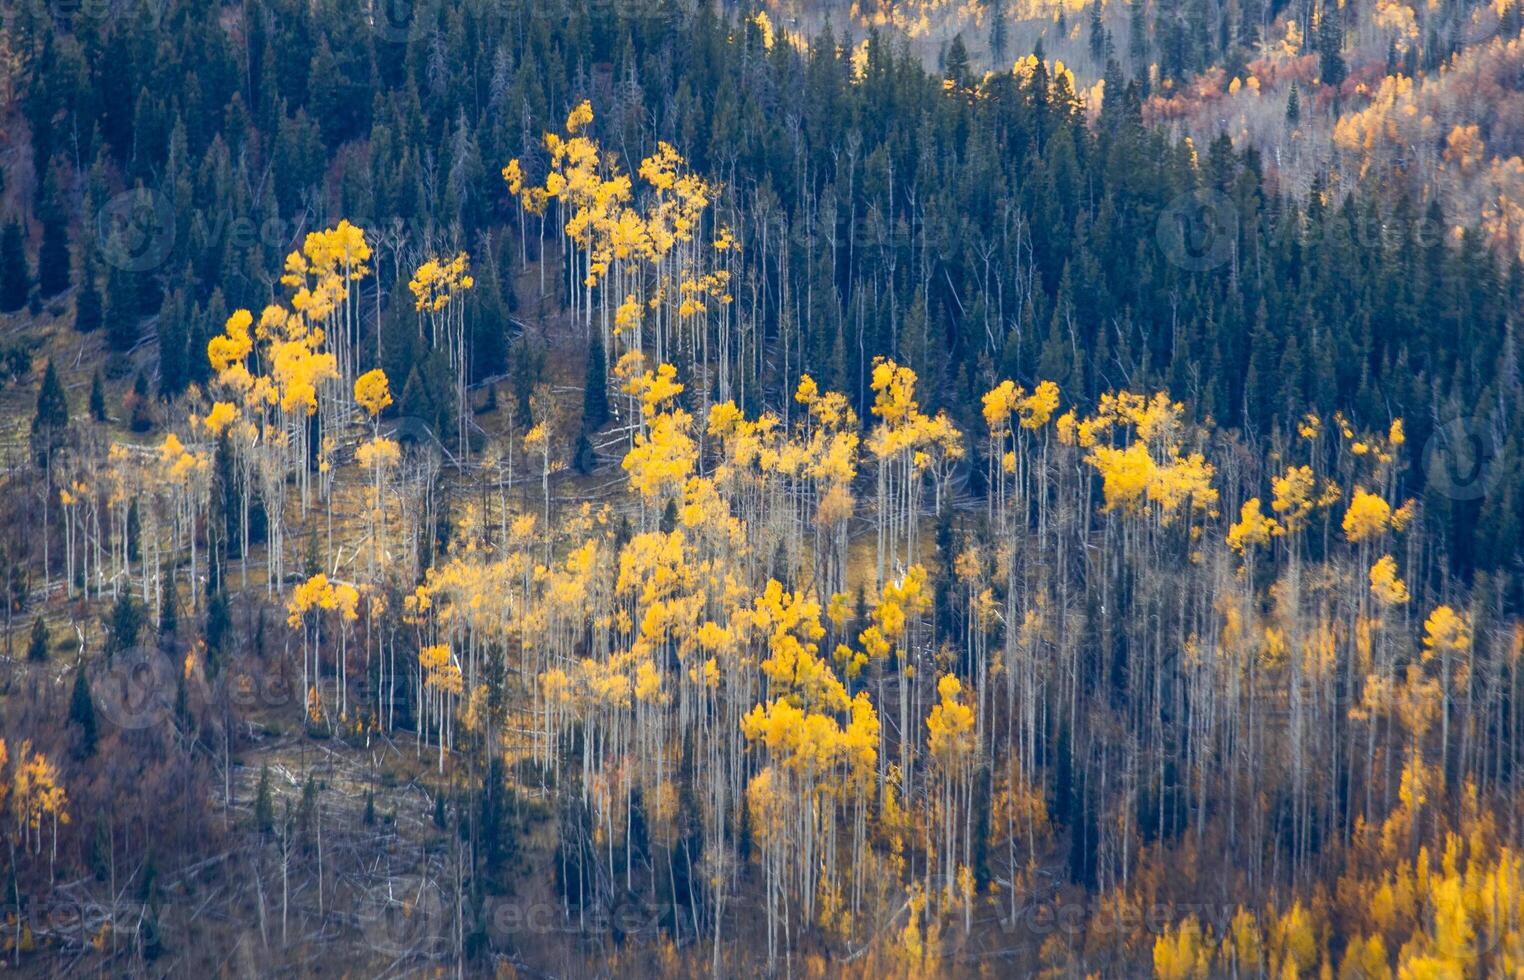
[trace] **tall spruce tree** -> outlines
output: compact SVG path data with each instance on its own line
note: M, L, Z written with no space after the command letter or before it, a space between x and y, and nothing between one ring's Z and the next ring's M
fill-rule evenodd
M80 333L89 333L99 329L104 322L103 301L96 279L96 271L93 260L87 255L81 266L80 279L80 287L75 297L75 308L74 329Z
M7 222L0 236L0 312L13 313L23 308L26 304L31 284L23 231L19 221L14 218Z
M112 349L119 352L129 351L138 343L141 316L139 287L136 281L141 276L112 267L107 277L105 320L107 329L107 340Z
M79 758L86 759L95 754L98 736L96 719L92 694L84 665L77 667L71 696L69 717L71 722L79 732L76 753Z
M39 459L49 456L64 443L69 422L69 407L67 397L53 362L49 359L37 397L35 412L30 430L33 452Z
M99 369L93 373L89 397L88 408L90 416L94 421L105 423L108 419L107 410L102 379Z
M595 331L589 346L587 355L584 386L582 427L585 432L593 432L602 427L609 420L609 406L607 392L606 359L601 339Z
M29 639L27 659L33 662L44 662L48 660L49 646L49 636L45 621L40 613L34 619Z
M39 215L42 225L42 238L38 259L37 280L40 295L45 298L59 294L70 286L72 269L68 238L68 211L64 197L62 164L56 163L49 171Z

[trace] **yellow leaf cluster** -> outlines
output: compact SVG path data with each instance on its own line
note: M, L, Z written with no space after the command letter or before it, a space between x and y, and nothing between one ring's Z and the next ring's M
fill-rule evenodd
M430 258L418 267L408 286L415 298L415 305L418 312L435 313L442 311L457 295L474 287L474 278L470 275L469 256L463 250L450 259Z
M1437 654L1450 653L1465 653L1471 647L1471 630L1469 618L1446 604L1435 608L1425 621L1424 650L1424 658L1427 659Z
M941 677L937 686L939 701L932 709L926 720L929 747L934 757L949 768L961 764L973 748L974 710L961 701L962 684L955 675L948 673Z
M1342 522L1342 527L1348 540L1354 544L1382 535L1390 525L1392 510L1384 498L1377 494L1369 493L1357 485Z
M392 399L388 379L383 369L375 368L359 376L354 383L354 397L357 404L373 418L392 403Z
M1383 555L1371 567L1369 576L1372 595L1384 605L1393 606L1405 604L1410 599L1407 587L1398 576L1396 562L1392 555Z
M39 830L44 818L52 818L58 824L69 824L71 817L67 810L69 796L60 781L58 768L42 753L33 751L31 740L24 740L14 763L8 790L11 811L18 827L24 826L33 831ZM4 741L0 739L0 769L4 768L8 755ZM0 787L0 802L4 802L7 792Z
M394 440L382 436L378 436L361 444L356 451L356 461L364 468L388 469L401 461L401 446Z
M1311 466L1290 466L1282 476L1272 479L1272 509L1279 517L1286 534L1294 534L1304 529L1312 513L1316 510L1330 506L1343 497L1337 485L1331 481L1325 481L1321 494L1318 490L1316 477Z
M306 614L314 610L337 611L343 621L355 621L358 617L359 592L355 587L346 583L331 582L325 573L319 572L296 586L287 604L288 624L293 627L301 626Z
M1227 544L1237 553L1245 554L1254 548L1268 545L1272 537L1285 533L1279 523L1274 519L1262 513L1260 499L1256 497L1248 500L1241 507L1239 521L1230 526L1226 539Z

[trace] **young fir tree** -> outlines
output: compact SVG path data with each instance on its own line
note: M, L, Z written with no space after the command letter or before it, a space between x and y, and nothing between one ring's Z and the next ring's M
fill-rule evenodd
M105 299L105 318L108 342L113 350L123 352L131 350L138 343L141 319L144 314L141 286L138 280L150 278L144 273L133 274L114 268L107 275Z
M219 293L214 293L212 304L204 311L198 308L191 318L187 331L187 344L185 349L186 375L187 382L205 388L212 379L210 361L205 352L211 339L222 331L222 327L227 318Z
M135 497L129 505L126 530L127 534L126 548L128 560L132 562L141 561L141 517L138 502Z
M144 624L144 608L127 591L123 591L116 600L110 613L105 651L108 658L135 647Z
M179 316L171 315L160 316L157 330L159 354L159 379L158 392L160 398L167 400L184 390L189 380L189 362L186 331Z
M42 617L39 613L35 618L31 631L28 649L28 660L35 662L44 662L48 659L49 643L48 630Z
M606 357L600 336L595 332L588 350L585 375L583 410L583 432L595 432L609 420L609 406L607 392Z
M261 834L268 833L273 824L273 804L269 768L267 764L262 766L254 806L254 819L255 827Z
M1146 68L1149 51L1149 41L1145 10L1145 4L1140 0L1128 0L1127 6L1128 14L1128 52L1134 72L1142 77L1146 83L1147 75L1143 72Z
M79 731L79 740L77 746L77 753L80 758L88 758L95 753L97 738L97 726L92 695L85 669L81 665L76 671L70 705L70 721Z
M573 463L579 473L586 475L596 468L597 462L596 453L585 429L579 431L574 450Z
M31 283L22 228L18 220L12 218L0 233L0 312L13 313L23 308L26 304Z
M93 374L89 397L88 408L91 418L97 422L105 423L108 418L102 378L98 368Z
M45 184L43 200L39 212L42 228L42 239L39 252L37 275L39 294L44 298L55 296L68 288L71 282L71 259L68 240L68 211L65 203L62 167L56 163L49 171Z
M168 651L173 649L178 638L178 603L176 591L172 588L166 588L160 614L158 626L158 636L161 649Z
M1108 40L1102 17L1101 6L1099 0L1094 0L1091 5L1090 10L1088 42L1090 51L1093 57L1099 62L1103 61L1107 52Z
M67 397L52 361L49 360L37 398L35 414L31 424L31 437L34 457L40 461L44 461L63 444L69 422L69 409Z
M104 321L103 302L96 279L96 271L92 260L87 256L81 265L80 287L75 299L75 310L74 329L80 333L89 333L99 329Z
M129 399L129 424L133 432L145 432L152 428L153 422L147 378L142 371L138 371L135 376L132 390Z
M1009 27L1003 2L996 2L991 5L990 12L989 45L992 58L996 63L1004 63L1009 43Z
M955 35L947 51L945 58L944 78L952 82L960 88L967 87L971 78L970 58L960 33Z
M1343 84L1348 75L1348 69L1342 56L1343 40L1343 31L1338 11L1325 11L1318 33L1317 43L1320 65L1320 79L1323 84L1336 89Z

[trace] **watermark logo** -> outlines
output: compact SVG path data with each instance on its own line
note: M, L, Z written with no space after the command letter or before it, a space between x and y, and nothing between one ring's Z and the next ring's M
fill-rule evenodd
M409 39L412 27L417 18L418 13L414 0L371 0L371 17L373 30L382 41L404 45Z
M1455 500L1478 500L1495 491L1503 475L1501 448L1490 427L1483 420L1471 417L1458 417L1436 428L1424 446L1421 461L1427 486L1441 494Z
M1170 263L1188 271L1209 271L1231 260L1238 237L1239 219L1237 208L1227 196L1209 189L1197 189L1178 196L1159 214L1156 230L1156 240Z
M172 717L178 684L175 666L163 652L153 648L135 647L112 656L103 675L92 681L91 690L97 712L109 723L123 730L134 731L155 727Z
M156 31L161 28L168 5L168 0L138 0L126 5L114 4L112 0L31 0L34 11L44 12L60 24L75 30L86 24L107 25L115 19L136 18L144 20L149 28Z
M150 188L140 187L114 195L97 213L94 224L99 253L110 266L125 272L146 272L160 267L168 257L175 245L176 229L173 204L162 194Z
M406 453L431 457L437 462L453 455L441 440L433 425L422 417L414 416L402 416L388 423L383 420L382 425L384 435L398 443L402 451Z
M433 956L442 950L446 936L445 905L440 888L430 880L414 876L387 881L368 889L360 900L358 913L360 926L365 942L379 953L390 957Z

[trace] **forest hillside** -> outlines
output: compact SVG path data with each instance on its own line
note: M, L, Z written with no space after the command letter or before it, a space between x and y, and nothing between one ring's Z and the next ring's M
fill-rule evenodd
M414 7L261 0L223 7L171 1L16 6L0 23L0 574L6 601L0 690L0 959L27 974L217 975L1470 977L1523 971L1524 509L1517 178L1518 7L1430 6L1378 76L1350 83L1396 9L1057 8L1013 15L1101 26L1088 68L1061 64L1045 26L1004 59L925 39L986 9L902 6L843 14L657 0L590 4L488 0ZM1145 47L1119 55L1123 16L1150 25ZM1515 34L1453 41L1478 16ZM1314 40L1278 49L1294 18Z

